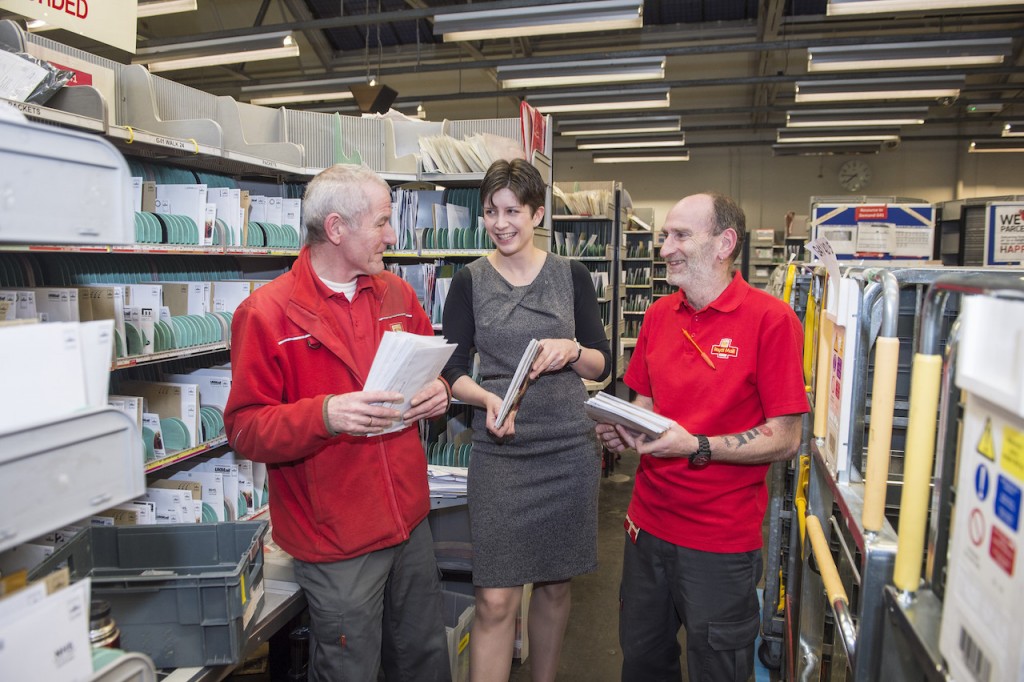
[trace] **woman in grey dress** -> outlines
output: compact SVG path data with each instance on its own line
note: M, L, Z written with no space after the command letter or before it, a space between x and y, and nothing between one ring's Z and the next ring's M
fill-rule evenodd
M582 409L587 396L581 379L601 380L607 375L611 357L591 277L584 265L534 247L534 229L544 217L545 186L537 170L523 160L494 162L486 174L480 191L485 225L496 249L455 274L444 310L444 335L458 346L444 373L456 397L475 406L473 446L469 476L469 508L472 537L476 614L470 645L470 677L474 682L508 679L523 585L534 583L528 620L533 680L554 680L570 604L570 578L597 569L597 496L601 461L594 426ZM499 427L495 425L501 402L529 340L538 338L541 347L530 371L531 382L517 408ZM474 347L481 359L481 385L474 382L468 374Z

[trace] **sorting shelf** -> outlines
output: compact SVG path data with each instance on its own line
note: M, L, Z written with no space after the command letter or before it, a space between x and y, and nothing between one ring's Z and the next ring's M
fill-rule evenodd
M112 362L111 369L114 370L143 365L159 363L166 361L191 357L229 350L225 343L215 343L181 349L176 349L148 354L131 356L116 359Z
M97 512L138 497L145 492L143 444L134 422L115 408L103 407L83 411L35 425L0 434L0 551L88 517Z
M154 460L145 464L145 473L148 474L185 460L217 449L227 444L227 440L226 436L220 436L193 448L183 450L158 460ZM137 494L141 495L145 491L141 491ZM140 462L143 456L140 454Z

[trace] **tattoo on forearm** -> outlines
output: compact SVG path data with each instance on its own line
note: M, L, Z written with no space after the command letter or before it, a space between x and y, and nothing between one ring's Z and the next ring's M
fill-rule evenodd
M760 436L772 437L773 433L771 428L763 425L741 433L729 435L723 437L724 443L727 447L737 449L749 443Z

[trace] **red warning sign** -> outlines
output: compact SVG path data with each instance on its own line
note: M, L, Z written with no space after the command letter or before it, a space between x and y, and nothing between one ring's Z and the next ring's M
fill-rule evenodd
M888 218L888 205L879 205L877 206L859 206L855 207L855 221L878 220L884 220Z
M1013 576L1016 549L1012 538L1000 531L998 527L993 526L989 554L996 564L1005 571L1008 575Z
M977 547L981 546L984 540L985 530L985 522L983 514L979 509L975 508L970 513L968 521L968 531L972 544Z

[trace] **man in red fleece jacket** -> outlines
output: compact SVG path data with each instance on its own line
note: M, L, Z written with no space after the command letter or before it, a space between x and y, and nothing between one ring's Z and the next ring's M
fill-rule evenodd
M224 417L229 441L240 455L268 464L271 514L275 542L294 557L296 578L308 599L311 629L310 680L376 680L379 666L389 680L450 680L450 671L437 570L427 515L430 509L425 457L415 423L445 413L451 394L441 378L419 391L405 415L378 403L402 401L402 394L362 389L384 330L432 335L432 327L409 284L384 269L382 254L395 240L389 186L371 170L337 165L322 172L308 184L303 203L306 242L291 270L254 292L235 312L232 325L233 386ZM405 427L383 435L399 419Z

